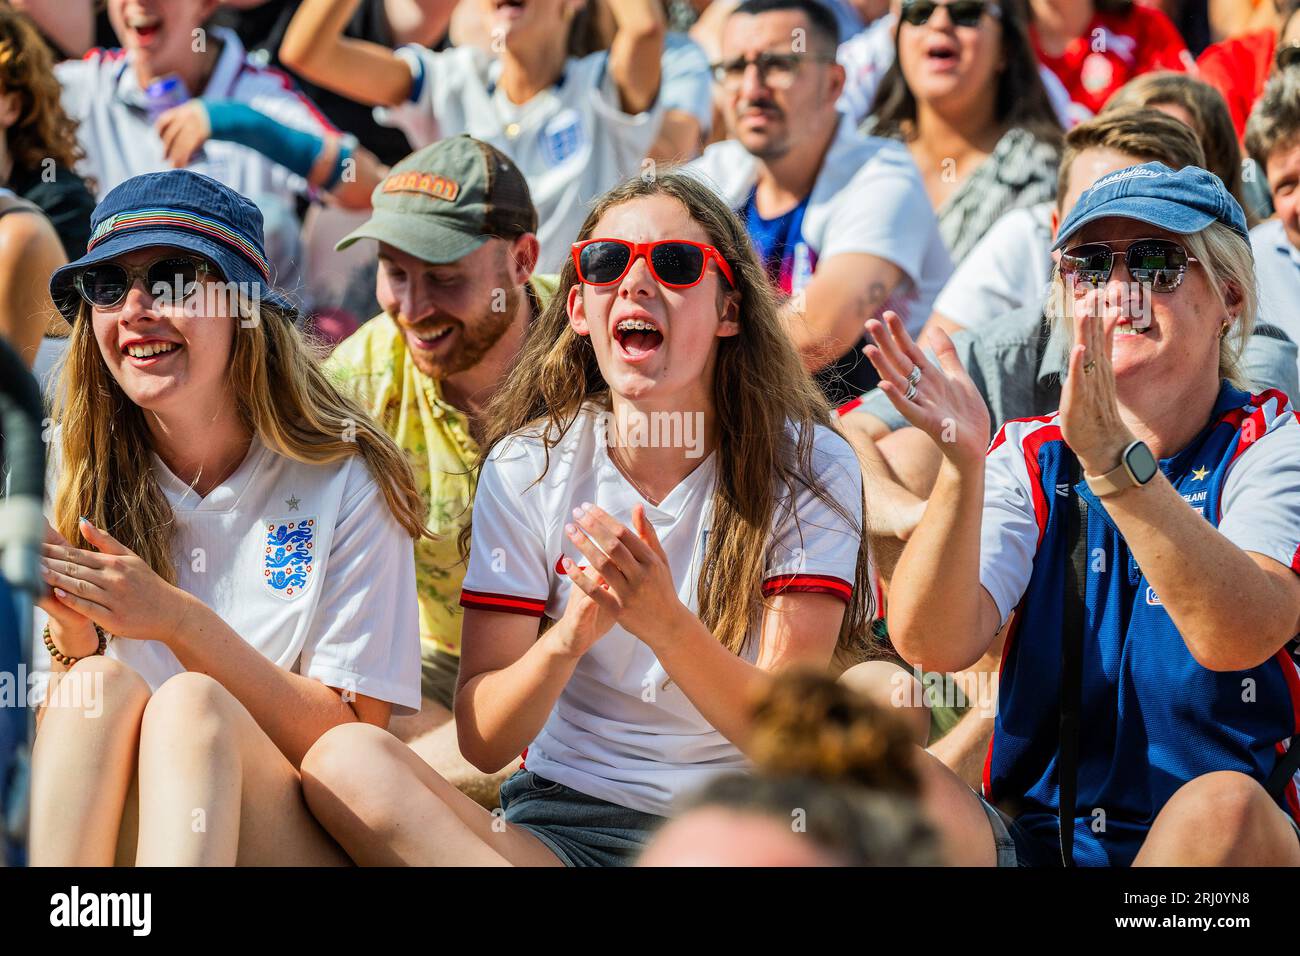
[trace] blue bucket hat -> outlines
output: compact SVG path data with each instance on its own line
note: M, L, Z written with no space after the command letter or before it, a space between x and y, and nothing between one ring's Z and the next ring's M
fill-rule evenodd
M1053 249L1061 249L1082 227L1098 219L1116 217L1137 220L1177 234L1198 233L1216 221L1231 227L1249 244L1249 236L1245 214L1241 206L1216 175L1200 167L1189 166L1177 171L1159 162L1150 162L1120 170L1104 177L1083 193L1060 227Z
M189 170L171 170L132 177L112 189L96 207L91 217L91 236L85 256L56 270L49 281L52 300L69 323L75 322L81 298L72 281L79 270L138 249L159 246L189 251L206 257L218 267L225 281L239 284L251 295L280 308L291 310L292 306L271 284L271 267L265 255L262 214L253 202L217 180Z

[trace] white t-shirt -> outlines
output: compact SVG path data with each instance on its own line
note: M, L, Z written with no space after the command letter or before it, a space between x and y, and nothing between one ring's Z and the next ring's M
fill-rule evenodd
M1050 249L1052 243L1051 220L1054 203L1050 201L1011 210L998 218L957 267L935 301L934 310L969 329L1020 308L1044 302L1048 294L1053 266Z
M123 49L94 49L83 60L62 62L54 69L63 89L62 103L71 118L79 122L77 137L86 154L76 171L94 179L99 198L124 181L138 175L170 169L129 54ZM312 194L306 180L247 146L227 141L209 140L187 168L210 176L255 202L264 214L268 257L276 267L276 285L292 292L298 291L301 224L294 213L291 196ZM223 44L202 97L239 101L285 125L320 136L339 133L312 102L301 93L285 73L253 64L234 30L213 27L208 41L218 40Z
M816 263L843 253L868 253L895 264L907 277L891 296L887 307L897 310L910 331L917 332L929 317L935 297L952 272L952 264L917 168L906 148L893 140L859 134L847 118L842 118L811 192L801 226L803 258ZM743 211L758 180L759 160L734 139L710 145L701 157L685 167L715 188L735 211ZM810 277L796 276L792 294Z
M403 130L416 149L444 137L467 133L494 146L512 158L526 177L539 220L540 272L559 272L593 201L621 181L640 172L642 161L657 136L663 105L661 96L650 110L636 115L623 113L616 85L607 69L608 55L603 51L568 60L561 80L523 104L513 104L496 83L501 63L476 47L461 47L437 52L411 44L396 50L412 70L410 101L396 107L375 109L376 121Z
M587 406L550 454L550 467L542 481L543 445L535 434L512 436L494 447L481 472L475 499L471 554L461 596L464 607L561 619L573 585L557 565L563 553L584 566L587 560L568 540L563 529L574 507L588 500L630 527L633 504L641 503L668 557L679 599L697 613L696 585L708 535L716 475L716 452L708 456L657 506L645 501L611 462L592 406ZM749 766L739 750L708 723L662 667L649 647L616 624L581 660L526 756L527 769L584 793L644 812L668 815L675 799L721 773ZM768 558L765 594L780 588L836 594L847 601L851 594L861 534L805 489L796 496L797 528L787 503L779 507ZM861 473L851 446L830 430L819 427L814 440L814 471L833 498L860 521ZM742 655L753 663L759 650L757 634L750 634Z
M1300 343L1300 251L1295 248L1287 237L1280 219L1271 219L1251 229L1250 238L1255 260L1260 304L1258 322L1273 325L1285 332L1293 342Z
M175 516L173 555L180 588L198 598L253 647L278 666L339 688L393 703L395 713L414 713L420 706L420 648L412 540L389 511L381 490L360 456L331 464L306 464L283 457L255 438L244 461L230 477L202 499L153 455L153 470ZM109 642L107 654L132 666L153 689L185 669L164 643L118 637ZM34 659L48 667L49 655L41 645ZM38 634L46 621L43 612L37 622Z

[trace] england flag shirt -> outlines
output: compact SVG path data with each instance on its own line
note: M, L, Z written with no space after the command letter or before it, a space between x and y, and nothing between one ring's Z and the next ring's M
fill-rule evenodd
M1244 671L1214 672L1197 663L1104 507L1082 479L1073 488L1088 502L1086 602L1074 857L1079 865L1130 865L1160 809L1180 786L1205 773L1230 769L1264 782L1300 727L1300 677L1293 642L1264 663ZM1062 630L1064 609L1065 513L1075 507L1058 414L1006 422L994 440L987 458L980 577L1003 619L1016 612L1004 649L998 712L984 773L985 796L1015 807L1018 823L1050 851L1058 842L1057 765ZM1285 394L1271 390L1253 396L1224 382L1206 428L1183 449L1158 465L1185 501L1238 547L1273 559L1300 574L1300 424ZM1300 821L1295 780L1284 791L1284 810Z
M388 509L383 493L359 455L332 464L308 464L290 460L254 438L245 459L230 477L202 498L154 455L153 472L175 516L173 548L178 587L199 599L246 641L276 665L338 689L390 702L396 713L415 713L420 707L420 648L412 540ZM134 668L154 690L185 667L162 642L113 637L106 653ZM41 646L35 659L48 668L49 655Z
M717 479L716 451L706 457L657 506L645 500L611 462L594 406L588 405L549 453L549 470L541 440L533 432L518 433L495 445L482 469L475 498L471 551L461 602L468 608L561 619L573 585L558 563L564 554L583 566L587 560L567 539L563 528L574 507L590 501L630 528L634 504L641 504L666 553L679 599L698 614L696 586L710 529L711 503ZM600 799L652 814L668 815L675 799L719 774L748 767L740 751L708 723L662 667L648 646L616 624L582 657L539 734L526 751L527 770ZM847 602L851 599L861 533L805 488L800 490L791 511L788 495L780 499L770 540L763 595L800 591L830 594ZM813 470L831 496L861 525L861 475L856 456L844 438L819 425L814 440ZM741 653L751 663L758 659L758 633L751 632Z
M493 145L514 160L526 178L538 215L541 252L537 268L542 273L559 272L594 200L625 179L642 171L642 161L657 136L664 106L662 95L646 113L625 114L604 51L568 60L559 81L522 104L513 103L497 83L502 64L483 50L468 46L436 51L410 44L395 51L409 65L413 78L407 104L375 110L376 121L401 129L416 148L464 132Z

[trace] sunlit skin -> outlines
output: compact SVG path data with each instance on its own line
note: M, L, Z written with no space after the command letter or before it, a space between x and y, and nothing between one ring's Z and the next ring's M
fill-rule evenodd
M717 807L705 807L687 813L666 825L648 846L638 865L645 866L818 867L843 865L842 861L824 849L805 833L795 833L788 824L767 816Z
M1118 328L1111 349L1119 402L1132 407L1150 406L1160 395L1175 396L1189 393L1217 393L1220 330L1229 315L1200 263L1190 263L1180 286L1171 293L1151 292L1132 280L1122 257L1117 255L1108 283L1077 298L1067 295L1066 302L1101 315L1105 326ZM1066 248L1098 241L1126 242L1133 239L1164 238L1183 243L1185 238L1132 219L1105 218L1087 225L1071 238ZM1142 335L1122 334L1125 327L1150 323Z
M826 110L839 97L844 81L843 69L836 64L808 61L802 63L790 88L778 90L768 86L756 66L749 65L738 89L717 88L729 131L752 154L766 160L777 159L801 143L820 138L827 123L835 123L836 115ZM792 37L803 31L808 52L817 53L816 46L810 36L807 18L802 12L781 10L754 15L733 15L725 23L721 41L721 61L728 62L741 57L751 59L763 52L792 53Z
M1281 224L1287 238L1293 247L1300 248L1300 137L1274 148L1267 158L1265 171L1277 218Z
M210 315L206 309L157 299L141 280L136 282L119 308L92 310L94 334L106 366L128 398L142 409L163 416L179 412L183 415L194 408L217 408L226 402L228 391L226 372L233 346L236 324L228 314ZM114 261L127 266L144 265L166 255L188 256L192 253L160 247L146 247L117 257ZM126 353L127 346L163 342L180 346L169 353L136 359ZM195 299L205 304L224 304L227 296L196 292ZM215 290L223 278L215 272L205 282Z
M173 73L179 74L193 96L203 88L202 78L210 64L205 67L205 58L195 53L215 53L216 43L206 43L196 51L196 30L200 30L218 6L217 0L109 0L108 11L111 24L122 46L130 54L141 87L158 77Z
M524 293L521 287L532 267L520 272L517 260L512 257L514 243L494 238L459 260L444 264L432 264L381 241L376 291L378 303L400 328L417 370L434 379L443 380L476 366L519 320ZM536 259L535 239L530 236L532 259Z
M900 70L916 98L943 110L967 108L985 109L983 101L991 104L997 74L1003 66L1002 27L998 21L986 13L976 27L956 26L945 9L940 8L920 27L901 21L898 26L898 50Z
M634 262L620 283L598 287L577 283L570 292L567 305L572 327L578 334L590 337L602 375L609 385L614 403L628 403L640 412L711 410L713 402L711 391L719 339L740 333L734 304L728 299L724 310L719 306L720 294L728 290L715 265L710 264L702 282L688 289L671 289L657 283L643 257ZM709 237L676 199L662 195L638 198L611 208L597 223L591 237L619 238L638 243L677 238L709 244ZM662 332L662 342L634 361L615 339L615 328L624 319L642 319L652 323Z

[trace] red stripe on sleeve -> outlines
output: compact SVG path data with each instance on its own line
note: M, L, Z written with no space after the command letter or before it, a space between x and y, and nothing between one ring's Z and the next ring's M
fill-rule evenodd
M462 589L459 602L462 607L476 609L515 613L537 617L542 616L546 603L544 599L534 599L515 596L472 591L468 589Z
M762 593L766 598L782 593L824 593L833 595L848 603L852 596L853 588L850 583L836 577L825 575L794 574L771 577L765 580L762 586Z

